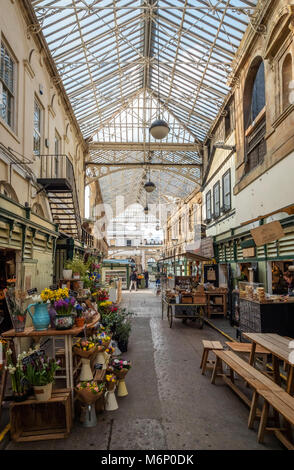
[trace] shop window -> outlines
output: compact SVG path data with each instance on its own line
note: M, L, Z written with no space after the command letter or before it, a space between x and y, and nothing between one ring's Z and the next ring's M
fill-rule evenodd
M290 104L290 98L289 100L290 92L290 85L293 78L293 74L292 70L293 66L292 61L292 57L290 53L286 56L286 57L283 63L282 72L282 111L284 111Z
M211 191L208 191L207 195L206 193L206 220L208 223L211 219L212 214L211 213Z
M36 99L35 98L34 105L34 120L33 141L33 153L37 156L41 154L41 136L42 116L42 110L40 105Z
M220 215L220 183L219 181L214 185L213 190L213 212L214 210L213 216L214 218L218 218Z
M16 78L16 64L9 51L5 44L1 41L1 55L0 78L0 115L7 125L13 129L15 128L15 100Z
M231 173L230 169L223 175L222 180L223 202L223 206L222 208L223 212L229 211L231 208Z
M265 140L266 126L266 119L265 108L266 104L265 87L265 74L264 63L260 57L258 57L253 61L248 74L244 91L244 99L243 103L244 113L245 143L245 174L247 174L257 166L262 163L266 152L266 144Z
M3 181L0 181L0 194L2 194L8 198L11 199L16 202L19 202L15 191L12 186L8 183Z

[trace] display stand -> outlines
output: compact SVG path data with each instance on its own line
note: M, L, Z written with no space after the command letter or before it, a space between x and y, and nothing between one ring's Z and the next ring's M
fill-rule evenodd
M207 299L207 315L209 319L212 315L223 315L225 318L227 314L227 293L226 291L220 292L221 291L216 292L212 292L206 291Z

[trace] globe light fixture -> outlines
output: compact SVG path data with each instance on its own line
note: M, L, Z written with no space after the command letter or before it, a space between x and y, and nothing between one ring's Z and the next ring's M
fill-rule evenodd
M170 129L167 123L163 120L159 118L152 123L149 129L149 131L152 137L158 140L161 140L165 138L168 134L170 130Z
M153 182L149 181L144 184L144 188L147 193L149 193L153 192L156 188L155 184Z

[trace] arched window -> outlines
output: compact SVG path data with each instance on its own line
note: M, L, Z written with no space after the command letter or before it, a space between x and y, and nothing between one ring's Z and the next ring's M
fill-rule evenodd
M18 198L15 191L12 186L8 183L4 181L0 181L0 194L2 194L8 198L9 198L16 202L19 202Z
M290 94L290 84L293 78L293 70L292 57L290 53L286 56L286 57L283 63L282 70L282 111L284 111L290 104L289 96Z
M253 123L266 104L265 91L265 76L264 63L260 58L256 58L253 62L250 68L247 78L244 93L244 114L245 130Z
M266 143L265 139L266 127L266 114L261 114L266 105L265 80L265 70L264 63L261 57L256 57L253 61L249 70L245 84L243 103L244 119L245 141L245 159L244 172L248 173L257 166L262 163L266 152Z

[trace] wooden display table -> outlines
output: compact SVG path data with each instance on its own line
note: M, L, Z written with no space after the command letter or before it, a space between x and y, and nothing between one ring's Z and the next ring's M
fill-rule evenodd
M26 338L31 337L38 343L42 337L50 337L54 339L58 337L62 338L64 342L65 369L66 373L65 377L58 375L57 378L66 378L66 387L70 389L72 394L72 407L73 405L74 374L72 347L73 345L73 338L82 332L84 328L89 329L93 329L100 319L100 315L98 314L91 323L83 325L85 327L75 327L65 330L57 330L52 328L42 331L36 331L33 326L25 328L24 332L17 332L13 329L6 331L1 335L5 338L14 338L16 343L16 354L21 353L21 338Z

